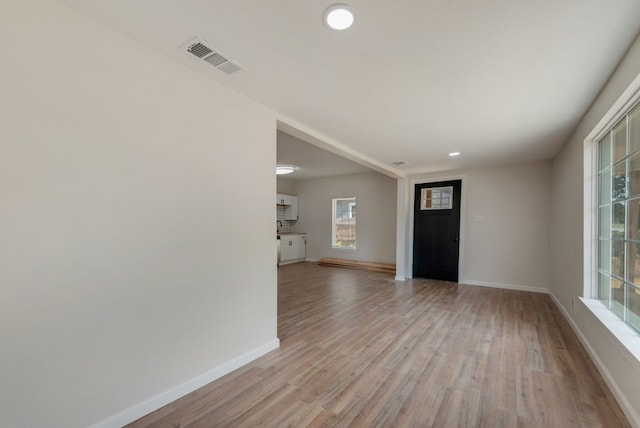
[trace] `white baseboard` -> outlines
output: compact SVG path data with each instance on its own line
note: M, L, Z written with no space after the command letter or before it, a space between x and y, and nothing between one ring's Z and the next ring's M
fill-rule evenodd
M308 262L319 262L320 260L321 259L311 258L306 258L305 261Z
M138 419L152 412L217 379L279 347L279 340L277 338L269 342L235 358L196 377L120 412L91 426L93 428L112 428L121 427Z
M628 400L626 396L622 391L606 366L600 358L589 341L579 328L569 313L556 296L552 292L548 292L550 296L579 339L602 376L605 382L610 389L616 400L622 409L624 414L628 418L631 425L637 428L640 427L640 417Z
M395 276L394 280L395 279L397 281L407 281L405 280L408 279L403 276Z
M279 264L279 266L283 266L287 265L292 264L303 262L306 261L303 259L295 259L297 260L281 261Z
M548 294L550 289L545 288L529 286L513 284L509 284L489 282L479 281L467 279L464 279L459 281L460 284L464 284L471 285L487 287L505 289L519 291L525 291L530 292L543 293Z

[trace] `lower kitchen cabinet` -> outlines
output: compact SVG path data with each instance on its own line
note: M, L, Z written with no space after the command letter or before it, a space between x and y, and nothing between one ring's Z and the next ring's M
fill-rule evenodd
M281 236L280 249L280 265L304 261L306 257L306 234L286 234Z

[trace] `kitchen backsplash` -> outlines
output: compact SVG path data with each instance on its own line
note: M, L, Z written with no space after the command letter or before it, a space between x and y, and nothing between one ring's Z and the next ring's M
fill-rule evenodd
M285 215L284 214L285 206L279 205L276 206L277 210L277 216L276 220L278 220L282 223L282 227L281 228L278 224L277 226L278 230L283 233L287 233L290 232L290 228L294 223L295 225L295 221L284 220Z

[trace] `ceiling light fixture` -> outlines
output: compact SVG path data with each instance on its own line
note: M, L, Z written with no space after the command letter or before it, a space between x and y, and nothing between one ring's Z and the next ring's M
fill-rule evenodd
M283 175L290 174L296 171L297 167L290 165L278 165L280 166L276 166L276 175Z
M455 157L460 155L460 152L452 152L447 155L450 157Z
M323 22L332 29L337 30L343 30L351 27L354 21L354 16L351 7L345 4L335 4L330 6L324 11L323 18Z

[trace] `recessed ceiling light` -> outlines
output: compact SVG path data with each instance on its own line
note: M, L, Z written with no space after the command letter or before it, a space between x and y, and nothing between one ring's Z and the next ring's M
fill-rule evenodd
M447 155L450 157L455 157L460 155L460 152L452 152Z
M354 21L354 16L350 6L343 4L335 4L330 6L324 11L323 18L323 22L332 29L339 30L350 28Z
M296 171L296 167L292 165L279 165L277 166L276 167L276 174L279 175L283 175L290 174Z

